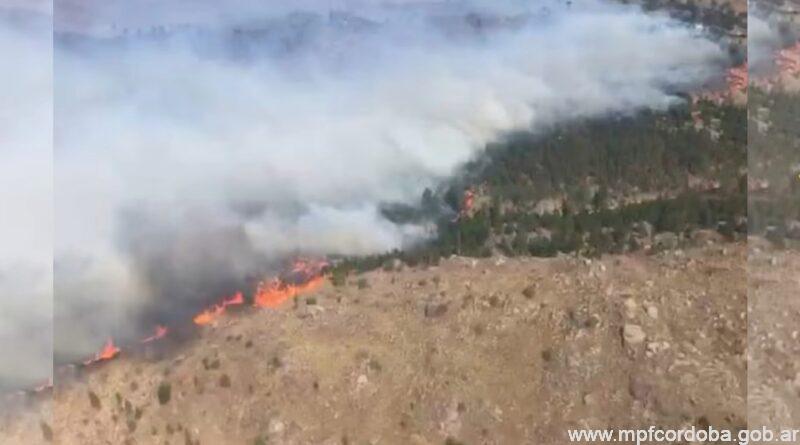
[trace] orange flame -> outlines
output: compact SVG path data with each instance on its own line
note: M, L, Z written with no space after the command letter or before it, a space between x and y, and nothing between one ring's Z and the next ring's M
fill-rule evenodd
M209 324L225 313L228 306L235 305L240 305L244 303L244 298L242 292L238 292L233 296L223 300L221 303L217 304L195 316L193 319L194 323L198 325L204 325Z
M154 334L142 340L141 339L141 343L148 343L159 339L164 337L168 332L167 327L160 325L156 326Z
M115 346L112 339L109 337L102 350L96 354L94 358L91 359L84 362L84 365L90 365L99 362L113 359L121 352L120 348Z
M329 264L323 261L317 262L303 260L299 260L294 263L291 272L294 275L301 275L302 282L298 284L288 283L281 279L277 278L259 283L254 298L254 307L275 308L290 299L302 294L314 291L322 285L324 281L322 274L322 270Z
M795 45L778 51L776 58L776 64L784 75L795 76L800 75L800 42L797 42Z
M323 276L317 276L304 283L299 285L287 284L278 279L275 279L269 282L263 282L259 284L254 299L254 306L269 308L276 308L286 301L299 295L313 291L322 285L324 281Z
M729 69L726 78L730 92L740 91L744 91L747 89L748 81L748 71L747 66L748 65L745 64L735 67Z

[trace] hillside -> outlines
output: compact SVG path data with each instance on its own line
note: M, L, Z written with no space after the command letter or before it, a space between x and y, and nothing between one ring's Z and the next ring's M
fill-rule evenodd
M60 444L338 444L371 443L438 444L565 443L566 428L650 425L672 426L689 425L740 428L745 423L745 248L742 244L706 244L686 250L656 255L608 256L596 261L565 257L553 259L449 258L435 267L406 267L350 276L340 287L329 284L274 311L244 311L201 329L190 342L144 356L123 356L59 383L52 401L53 419L30 413L2 421L0 435L13 443L44 444L43 431Z
M746 108L701 101L694 106L680 105L663 112L642 111L633 115L572 122L537 134L525 133L514 134L488 147L486 153L465 166L455 179L447 181L435 190L426 190L417 206L387 204L384 209L385 216L396 222L429 222L437 236L431 242L405 251L342 263L341 268L365 269L378 266L395 256L411 263L424 262L435 263L438 258L456 254L481 257L494 254L552 256L558 253L579 252L587 256L674 247L692 238L696 232L710 229L729 239L741 239L747 229L746 171L747 159Z

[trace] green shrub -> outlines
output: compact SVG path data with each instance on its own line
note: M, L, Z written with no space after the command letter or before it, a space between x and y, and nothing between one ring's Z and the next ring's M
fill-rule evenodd
M157 391L157 395L160 405L164 405L170 401L171 397L171 385L166 382L162 382L159 386Z

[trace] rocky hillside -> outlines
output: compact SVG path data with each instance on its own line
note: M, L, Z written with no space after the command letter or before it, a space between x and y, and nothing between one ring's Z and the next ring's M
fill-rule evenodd
M60 382L50 402L33 402L34 409L2 418L0 433L2 443L117 444L458 444L565 443L567 428L592 427L712 425L731 429L746 425L746 297L744 245L705 243L701 246L654 255L632 254L590 260L567 256L549 259L492 257L483 259L452 257L433 267L400 266L345 277L337 287L331 283L276 310L245 310L199 330L192 340L147 356L123 356Z
M800 253L796 250L777 250L760 240L754 238L750 243L750 254L748 264L748 354L750 358L748 365L748 419L751 424L777 428L781 425L793 425L800 422L800 406L797 395L800 391L800 369L796 359L800 353L798 343L800 320L800 303L797 298L797 290L800 286Z

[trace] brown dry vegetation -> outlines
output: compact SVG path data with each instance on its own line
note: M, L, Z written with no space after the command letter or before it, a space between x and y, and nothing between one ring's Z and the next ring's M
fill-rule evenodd
M349 279L344 287L327 286L281 309L228 317L168 359L155 361L123 356L75 382L58 387L53 399L53 417L45 420L59 444L335 444L390 443L445 444L564 443L567 428L591 427L711 425L730 428L744 427L746 414L745 356L746 320L745 246L726 244L653 255L611 256L592 261L568 257L552 259L452 258L433 268L373 272ZM44 443L40 414L31 411L3 420L0 435L9 443Z

